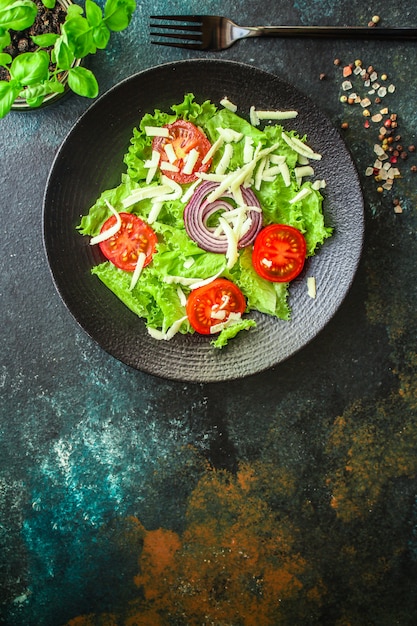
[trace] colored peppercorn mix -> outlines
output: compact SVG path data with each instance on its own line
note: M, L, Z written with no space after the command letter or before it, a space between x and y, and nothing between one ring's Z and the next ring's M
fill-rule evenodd
M398 125L398 115L382 102L384 98L395 92L395 85L390 82L386 73L379 74L372 65L366 66L359 59L344 65L340 59L335 59L334 64L342 73L341 92L340 101L346 106L357 105L361 108L364 119L363 125L365 129L377 129L377 139L374 144L375 159L372 165L366 168L365 175L374 177L377 187L377 191L381 193L392 190L395 180L401 177L401 167L411 154L415 153L415 146L411 145L407 147L403 144ZM398 213L402 212L400 201L396 198L394 203L394 211ZM344 121L340 126L344 131L349 128L348 122ZM417 172L417 166L411 165L410 172Z

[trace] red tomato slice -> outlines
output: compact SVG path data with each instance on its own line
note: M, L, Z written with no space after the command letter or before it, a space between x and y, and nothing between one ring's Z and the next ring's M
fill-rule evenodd
M144 266L148 265L151 260L154 253L157 241L157 237L152 228L136 215L128 213L119 213L121 220L121 226L117 233L111 237L99 243L99 247L106 258L119 268L128 271L134 271L136 266L139 254L143 251L146 255ZM112 216L102 225L101 232L107 230L116 223L116 217Z
M186 310L190 323L194 330L201 334L210 334L211 327L219 323L227 321L231 312L238 313L243 313L246 308L246 303L244 295L236 285L227 279L219 278L208 284L191 291L186 304ZM225 311L225 315L222 319L222 313L220 313L220 317L215 313L219 311Z
M260 231L255 241L253 251L252 260L255 271L263 278L272 282L289 282L298 276L302 270L305 262L306 254L306 242L302 233L298 230L288 225L280 224L271 224Z
M169 131L169 137L154 137L152 144L152 149L159 152L161 161L168 163L169 159L164 147L170 143L177 158L172 164L180 170L174 172L167 170L163 170L164 175L180 184L186 184L196 180L196 172L204 172L208 170L211 164L211 159L206 163L202 163L205 156L212 146L207 138L195 125L188 121L182 120L178 120L165 126ZM192 173L188 174L182 171L186 163L187 156L194 147L199 153L198 158L193 168Z

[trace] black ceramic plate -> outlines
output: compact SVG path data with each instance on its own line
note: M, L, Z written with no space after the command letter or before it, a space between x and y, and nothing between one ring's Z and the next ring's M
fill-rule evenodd
M363 234L363 201L357 173L349 153L339 135L330 122L309 99L275 76L250 66L230 61L201 59L165 64L132 76L111 89L93 104L72 128L57 154L50 173L44 199L44 244L55 284L64 302L83 329L103 348L119 360L139 370L165 378L184 381L213 382L240 378L265 370L288 358L314 338L335 314L351 285L361 253ZM217 104L225 95L238 106L238 114L248 117L251 104L263 109L297 109L298 118L283 124L308 136L308 143L324 156L315 166L315 178L326 178L324 210L327 224L334 227L334 236L325 243L318 255L308 261L305 271L290 287L291 322L284 322L262 314L256 315L257 328L240 334L222 350L213 349L209 338L196 335L177 335L170 341L156 341L149 336L143 321L128 310L89 270L101 260L87 237L83 237L75 230L80 220L103 190L117 185L124 169L123 160L133 129L144 114L157 108L168 111L171 105L181 102L186 92L193 92L198 102L209 99ZM316 277L317 297L313 300L307 293L306 274Z

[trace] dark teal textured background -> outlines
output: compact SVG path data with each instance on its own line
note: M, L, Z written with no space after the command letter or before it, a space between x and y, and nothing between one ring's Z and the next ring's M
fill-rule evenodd
M335 57L346 63L359 59L387 74L397 91L383 102L398 114L399 132L407 146L417 141L417 59L415 43L248 39L221 53L194 53L149 45L148 20L149 14L200 12L228 15L242 24L366 24L376 12L385 26L417 26L417 5L410 0L397 4L382 0L371 7L358 0L289 2L179 1L141 1L129 30L114 36L108 50L88 59L103 92L133 73L167 61L207 56L242 61L277 74L316 101L338 127L347 119L350 125L344 136L358 166L365 197L366 229L364 253L354 285L337 315L313 343L277 368L241 381L207 385L170 382L131 370L102 351L74 322L54 289L42 245L42 200L48 173L58 147L90 102L72 95L54 107L25 114L14 112L0 122L2 248L0 282L1 307L0 426L0 623L10 626L208 624L235 626L255 624L410 625L417 622L416 588L417 354L416 346L417 310L416 176L409 167L417 161L410 156L392 193L378 194L375 182L363 173L373 162L375 136L364 130L362 110L341 104L341 70L334 66ZM232 550L239 543L253 555L239 561ZM393 198L400 198L403 214L394 214Z

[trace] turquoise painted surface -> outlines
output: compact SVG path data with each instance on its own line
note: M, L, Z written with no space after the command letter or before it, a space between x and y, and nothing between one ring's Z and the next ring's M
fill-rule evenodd
M350 121L345 137L357 163L365 194L367 231L364 255L353 289L336 317L313 343L282 366L248 380L216 385L176 384L130 370L106 354L75 325L54 291L42 246L41 203L49 169L60 143L89 102L72 96L52 109L24 115L16 112L1 122L3 199L0 206L3 227L0 390L0 623L15 626L174 624L304 624L415 624L416 534L417 359L415 345L417 324L416 259L416 182L407 163L393 193L379 194L374 181L363 174L372 161L375 135L364 133L362 111L340 104L341 75L332 62L337 56L347 63L359 58L387 73L397 87L388 104L399 116L400 132L409 144L416 142L416 60L414 44L288 41L246 41L217 56L244 61L279 74L318 102L336 125ZM377 9L385 25L417 24L417 8L410 1L397 6L382 1L372 10L360 2L248 2L205 2L205 12L225 13L244 23L365 23ZM111 48L90 60L103 92L128 75L159 63L194 56L188 52L148 46L147 15L167 11L167 2L140 2L131 28L113 39ZM170 12L196 12L201 6L194 1L169 3ZM401 199L403 214L394 214L392 201L395 194Z

